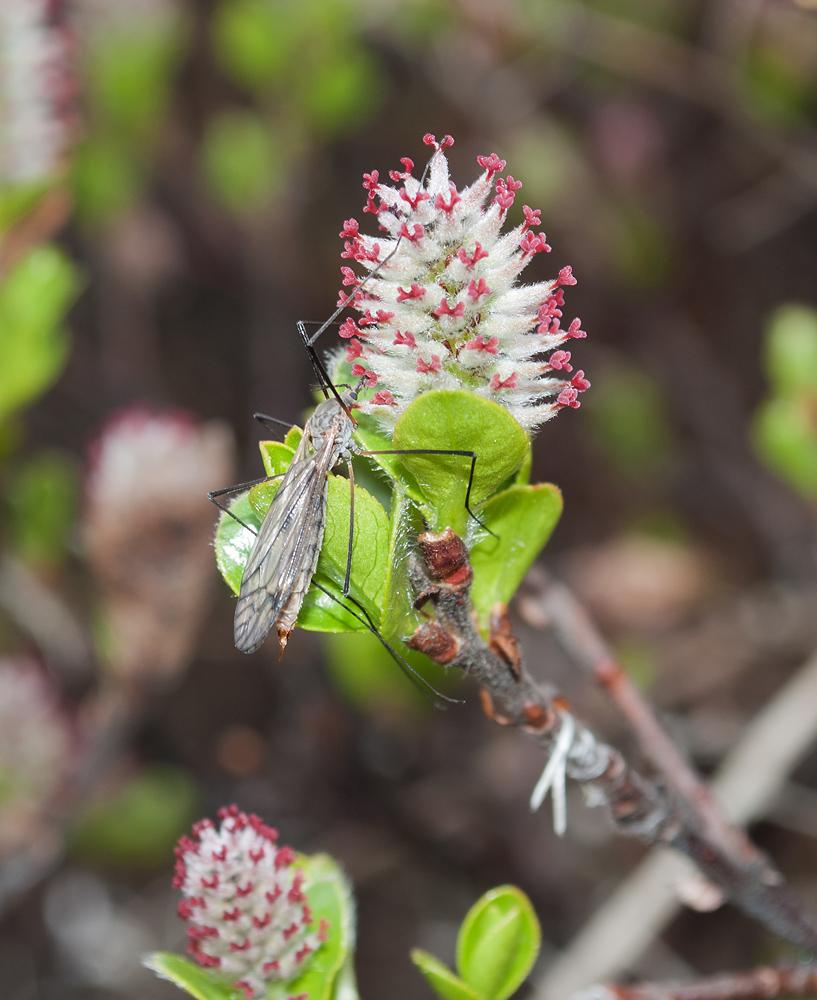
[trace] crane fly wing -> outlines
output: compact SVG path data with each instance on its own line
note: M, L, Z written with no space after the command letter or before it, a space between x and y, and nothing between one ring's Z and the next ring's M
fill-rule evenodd
M258 648L274 625L279 625L282 648L293 625L314 572L322 543L326 512L327 476L334 463L334 442L332 438L324 439L320 452L310 453L308 435L304 436L260 529L244 571L235 616L235 644L240 651L250 653Z

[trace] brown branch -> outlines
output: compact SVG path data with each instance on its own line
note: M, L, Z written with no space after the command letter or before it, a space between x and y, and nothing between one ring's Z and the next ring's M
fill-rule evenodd
M517 726L535 738L550 755L569 717L576 726L563 762L566 775L579 783L592 803L606 806L618 831L648 844L671 846L691 858L706 877L722 888L735 903L770 930L802 947L817 948L817 926L784 884L783 877L766 863L734 860L719 844L710 842L664 790L635 771L617 750L597 740L592 732L572 716L570 705L553 690L533 682L513 642L508 654L510 631L504 606L497 606L491 624L491 642L487 645L477 630L470 600L471 571L466 547L450 528L438 535L427 533L420 536L421 565L418 559L412 570L418 602L433 601L437 617L419 627L408 643L440 662L461 667L481 686L484 709L497 723Z
M707 785L688 763L659 722L650 705L614 656L585 609L566 586L552 579L537 566L527 576L528 591L518 602L519 612L528 624L541 629L551 627L563 646L609 695L629 723L638 740L641 750L666 779L677 795L687 804L699 823L703 835L739 864L767 865L767 859L741 830L729 824L716 805Z
M585 1000L773 1000L780 997L817 997L817 964L792 967L760 967L748 972L717 975L689 982L645 983L625 985L609 985L594 987L579 994Z

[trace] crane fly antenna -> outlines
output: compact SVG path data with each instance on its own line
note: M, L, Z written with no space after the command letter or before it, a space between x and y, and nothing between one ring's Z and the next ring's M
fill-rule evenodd
M348 594L347 599L357 606L362 614L357 613L313 578L312 584L317 587L331 599L342 607L376 637L386 649L406 676L436 708L444 710L447 704L464 704L462 700L450 698L438 691L409 664L380 633L378 629L374 626L368 613L362 605Z
M361 289L381 271L397 251L403 239L402 235L397 238L395 245L386 257L367 275L356 284L342 304L338 306L331 316L319 326L318 330L310 337L306 331L306 321L299 320L296 325L305 347L309 354L313 369L318 379L325 397L331 392L347 414L354 423L354 419L335 388L323 363L318 356L313 345L326 329L335 323L340 315L352 299L355 293Z
M367 283L377 276L396 253L403 239L401 234L397 239L395 245L385 258L367 275L354 285L346 298L335 310L329 318L320 325L318 330L310 337L306 338L304 330L303 335L307 346L311 346L322 334L328 327L334 323L343 311L350 303L356 292L360 291Z

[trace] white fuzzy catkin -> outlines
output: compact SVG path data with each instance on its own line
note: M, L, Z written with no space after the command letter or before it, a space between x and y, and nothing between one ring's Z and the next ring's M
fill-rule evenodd
M302 870L296 866L296 854L291 848L277 846L277 832L255 815L248 815L231 806L218 811L222 821L219 829L207 818L194 825L192 838L184 836L176 849L177 861L173 885L184 893L178 905L178 915L188 922L188 951L199 964L236 978L232 986L243 990L248 999L265 995L266 982L291 980L301 972L327 935L327 921L315 922L307 901Z
M524 223L505 233L501 231L520 184L511 176L499 177L506 164L495 154L477 157L484 171L474 184L460 192L450 179L444 149L454 142L448 135L439 143L429 134L423 140L436 148L423 179L414 178L412 160L402 159L404 170L390 172L394 186L380 182L378 171L363 176L368 199L364 212L374 214L385 237L366 236L355 219L347 220L340 235L346 241L342 257L359 263L373 275L349 296L342 291L339 305L348 302L362 317L344 322L339 334L349 342L337 359L353 363L352 375L364 376L377 391L362 398L361 411L374 414L388 433L411 401L429 389L465 389L503 405L529 434L564 407L579 407L578 394L590 386L580 370L569 381L553 373L572 373L571 354L560 347L569 339L586 337L578 318L562 329L563 287L577 283L570 267L563 267L555 279L530 285L517 285L518 276L536 253L551 251L543 234L534 231L539 225L539 212L524 206ZM353 288L361 279L349 266L342 267L344 285Z

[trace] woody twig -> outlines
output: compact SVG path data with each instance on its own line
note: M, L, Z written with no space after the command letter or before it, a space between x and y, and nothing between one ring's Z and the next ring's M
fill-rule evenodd
M618 831L650 845L669 845L692 859L704 876L721 888L733 902L772 932L802 947L817 948L817 926L786 886L783 877L764 859L737 859L709 839L698 825L668 792L633 769L616 749L602 742L572 713L570 705L552 687L538 684L530 677L510 628L505 607L498 604L492 616L489 641L485 643L476 626L470 599L471 569L465 544L449 528L440 534L425 533L418 538L421 557L414 568L417 605L432 601L437 615L419 627L408 643L442 664L460 667L478 683L485 712L499 724L516 726L538 741L550 759L537 791L541 798L551 787L558 805L560 785L566 776L578 782L590 803L606 807ZM557 829L562 818L556 813Z
M519 602L519 612L528 624L541 629L551 629L567 652L606 692L629 724L639 743L640 748L692 814L705 836L738 864L768 865L768 859L748 838L743 830L729 824L713 800L708 786L689 764L662 726L649 703L613 654L585 609L568 587L550 577L537 566L526 577L527 587ZM773 869L769 868L767 876L774 879Z
M760 967L747 972L725 974L683 982L655 983L639 983L624 985L607 985L594 987L580 994L581 1000L775 1000L780 997L817 997L817 966L810 964L799 966L775 967Z

